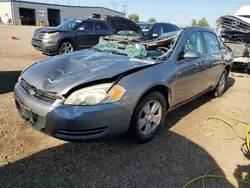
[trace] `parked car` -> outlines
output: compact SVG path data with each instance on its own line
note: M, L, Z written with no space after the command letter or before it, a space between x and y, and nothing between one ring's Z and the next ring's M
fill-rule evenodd
M60 25L56 27L48 27L37 29L34 34L32 38L32 45L38 50L43 52L47 54L62 54L72 52L76 50L91 47L97 44L101 36L111 35L123 30L127 30L136 32L142 35L143 34L139 26L138 26L131 21L124 18L118 17L111 17L106 20L94 19L89 18L87 19L70 19Z
M34 34L32 38L32 44L36 49L41 51L47 54L62 54L72 52L76 50L81 49L92 47L98 43L100 37L113 34L126 35L131 35L136 36L142 40L149 40L157 37L166 32L175 31L177 26L171 26L171 28L163 25L155 27L150 33L144 36L143 32L139 26L133 22L127 19L120 17L110 17L106 20L90 19L71 19L65 22L57 27L50 27L37 29Z
M109 37L102 37L97 45L93 48L53 57L43 61L33 64L21 73L19 80L14 89L14 96L17 109L20 115L33 127L49 135L63 140L76 141L82 141L104 139L125 134L130 130L136 140L140 142L147 142L154 138L165 122L165 114L195 98L210 91L215 97L220 97L225 91L228 76L232 66L232 53L219 39L214 32L207 28L196 26L165 34L155 40L138 42L133 42L126 40L116 40Z
M164 34L167 33L180 30L180 29L177 25L169 23L159 22L154 24L153 24L149 30L148 30L146 34L141 37L141 40L150 40L155 39Z

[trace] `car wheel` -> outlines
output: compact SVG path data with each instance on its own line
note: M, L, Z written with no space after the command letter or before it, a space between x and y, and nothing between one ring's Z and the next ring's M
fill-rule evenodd
M152 92L145 96L138 104L133 114L131 125L132 130L135 138L138 143L143 143L147 142L151 140L156 136L159 131L160 127L163 125L165 118L166 106L166 102L164 97L161 93L157 92Z
M68 41L65 41L61 43L59 47L59 54L61 54L70 53L74 51L74 44L73 46L72 42Z
M226 89L226 85L228 76L228 74L227 70L224 70L221 76L218 84L215 89L214 89L212 93L214 97L219 97L223 95Z

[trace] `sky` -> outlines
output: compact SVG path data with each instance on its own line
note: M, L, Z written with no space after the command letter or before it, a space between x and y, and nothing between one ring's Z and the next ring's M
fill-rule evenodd
M32 0L34 1L41 2L54 3L59 2L59 4L84 5L82 6L101 6L113 9L116 3L116 11L123 11L123 5L127 5L127 14L135 13L139 15L141 21L147 21L151 17L155 17L157 21L166 22L173 22L179 25L189 25L194 18L198 20L205 16L211 26L215 26L215 22L221 15L234 14L242 5L250 5L250 0Z

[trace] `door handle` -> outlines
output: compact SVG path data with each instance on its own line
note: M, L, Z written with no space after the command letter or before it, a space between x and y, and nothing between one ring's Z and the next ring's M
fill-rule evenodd
M221 57L222 62L223 61L225 60L225 56L223 54Z
M89 34L93 34L95 33L91 33Z

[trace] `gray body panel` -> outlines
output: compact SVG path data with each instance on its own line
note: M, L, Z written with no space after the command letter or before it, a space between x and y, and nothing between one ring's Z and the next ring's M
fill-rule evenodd
M140 63L132 60L126 56L98 52L91 50L80 51L60 56L57 56L36 64L27 69L21 76L24 79L31 85L41 90L57 93L60 97L66 95L70 90L85 84L95 85L95 81L108 79L127 73L116 82L126 89L126 93L119 102L108 104L103 104L92 106L69 106L63 105L64 99L58 100L51 104L46 104L36 99L23 90L18 82L15 88L15 99L19 101L29 108L38 115L46 118L46 122L43 130L48 134L64 140L86 140L100 138L104 138L118 134L124 134L129 128L131 118L136 106L145 93L156 86L164 87L169 92L165 93L168 103L168 112L177 107L207 91L214 89L217 85L223 70L228 66L230 69L232 65L232 54L225 49L210 54L204 53L200 58L178 61L179 55L188 35L195 31L213 32L208 29L200 27L191 27L184 30L170 58L163 61L155 61L154 64ZM83 131L92 132L87 134Z

